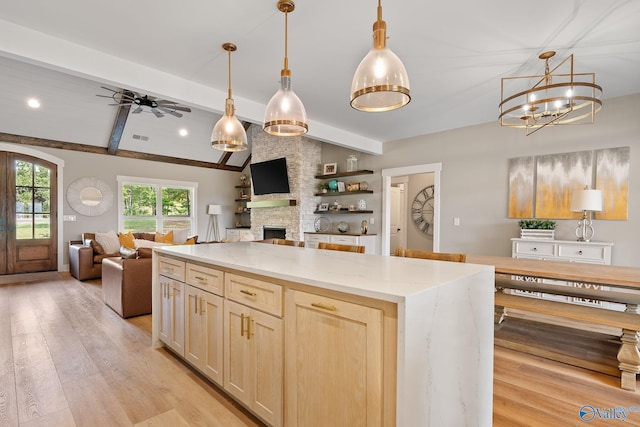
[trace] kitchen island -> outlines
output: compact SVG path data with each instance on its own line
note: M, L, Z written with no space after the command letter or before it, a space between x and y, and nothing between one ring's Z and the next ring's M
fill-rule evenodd
M165 345L271 426L458 426L491 426L492 416L494 268L490 266L371 255L245 242L234 243L164 247L154 249L153 320L153 346Z

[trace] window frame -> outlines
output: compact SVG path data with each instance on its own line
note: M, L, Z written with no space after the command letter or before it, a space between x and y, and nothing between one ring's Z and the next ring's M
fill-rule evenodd
M124 203L122 195L124 186L129 184L136 185L149 185L157 187L156 212L156 231L162 232L162 225L164 217L162 213L162 188L166 187L187 189L192 193L190 213L189 217L191 225L188 236L197 235L197 208L198 204L197 197L198 183L196 182L141 177L125 176L117 175L118 189L118 194L117 198L118 210L118 230L124 231L125 216L123 212Z

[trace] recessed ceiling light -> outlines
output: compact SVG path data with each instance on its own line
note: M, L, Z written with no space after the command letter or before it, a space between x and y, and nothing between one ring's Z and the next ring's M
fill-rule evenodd
M30 98L27 102L28 106L35 109L39 108L41 104L40 104L39 100L38 100L34 98Z
M179 130L179 135L183 137L188 135L188 133L187 129L183 129L185 128Z

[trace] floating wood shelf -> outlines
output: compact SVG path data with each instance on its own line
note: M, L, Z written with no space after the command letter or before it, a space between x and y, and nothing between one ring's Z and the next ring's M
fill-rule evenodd
M334 210L320 211L316 210L313 214L323 214L321 215L328 214L370 214L374 212L371 210L355 210L357 211L341 210L338 211Z
M328 179L346 177L361 175L371 174L375 173L371 170L358 170L356 171L344 172L332 174L326 174L316 175L315 178L318 179Z
M373 194L373 190L358 190L356 191L346 191L342 192L334 191L329 191L325 193L315 193L315 196L323 196L321 197L330 196L338 196L356 194Z

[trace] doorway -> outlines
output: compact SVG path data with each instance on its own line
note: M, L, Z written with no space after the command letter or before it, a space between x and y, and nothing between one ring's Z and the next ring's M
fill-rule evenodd
M6 195L0 198L0 275L58 270L58 173L57 164L35 157L20 153L0 151L0 176L8 177L2 182L0 191Z
M442 163L435 163L433 164L428 164L387 169L381 170L383 191L382 204L382 218L381 255L389 255L391 252L391 229L394 224L392 224L392 198L397 197L397 190L392 190L392 183L404 182L405 178L414 175L433 173L432 201L433 207L433 224L429 231L433 237L433 251L439 251L440 235L440 175L442 167Z

